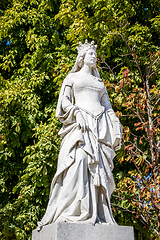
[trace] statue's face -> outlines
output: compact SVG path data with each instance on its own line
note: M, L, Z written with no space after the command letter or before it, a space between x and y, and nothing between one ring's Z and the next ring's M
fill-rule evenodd
M96 51L93 49L89 49L86 53L84 60L84 64L88 65L90 67L95 67L96 63L96 59L97 61L96 56Z

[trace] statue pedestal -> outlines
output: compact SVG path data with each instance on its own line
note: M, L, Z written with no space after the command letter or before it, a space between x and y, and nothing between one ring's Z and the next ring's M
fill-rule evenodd
M37 229L32 232L32 240L134 240L134 236L133 227L127 226L110 225L102 224L97 224L94 226L90 224L74 223L58 222L60 223L53 223L43 227L41 231L37 233Z

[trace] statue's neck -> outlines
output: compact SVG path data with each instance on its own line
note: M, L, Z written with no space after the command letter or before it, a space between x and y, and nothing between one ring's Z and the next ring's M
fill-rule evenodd
M84 65L81 70L80 70L82 74L92 74L92 68L85 64Z

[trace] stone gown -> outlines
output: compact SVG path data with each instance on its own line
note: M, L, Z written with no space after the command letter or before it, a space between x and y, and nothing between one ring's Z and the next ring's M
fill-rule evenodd
M42 220L37 225L41 227L50 223L63 221L70 222L78 222L95 224L96 223L102 223L115 224L115 221L112 215L110 200L111 193L114 191L115 186L112 174L113 167L113 159L115 156L115 150L120 149L121 137L121 125L111 106L105 86L101 79L94 77L97 82L99 87L90 84L83 81L79 82L73 81L70 74L69 74L63 82L57 107L56 115L63 124L59 134L61 136L62 140L58 161L57 171L54 177L51 185L50 196L46 212ZM101 108L99 112L96 116L85 109L85 104L83 108L76 105L76 98L80 98L84 94L89 94L92 96L93 91L97 95L97 99L101 99ZM76 122L75 111L80 111L89 127L88 131L82 132ZM66 86L71 87L70 96L64 96ZM66 108L64 102L67 101Z

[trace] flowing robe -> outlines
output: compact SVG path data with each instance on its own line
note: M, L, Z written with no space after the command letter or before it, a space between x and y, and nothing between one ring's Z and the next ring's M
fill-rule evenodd
M51 186L50 197L46 212L41 221L37 225L42 226L54 222L66 221L69 222L79 222L95 224L104 222L110 224L115 224L112 214L110 202L110 198L111 194L114 190L115 186L114 180L112 174L113 166L113 159L115 156L115 150L119 150L121 143L121 125L111 106L106 89L100 78L95 79L100 82L100 88L95 87L88 84L84 86L85 83L78 85L72 79L69 74L68 77L63 82L57 107L56 115L63 124L59 134L61 136L62 140L58 161L57 171L53 179ZM74 97L80 97L84 90L87 94L91 94L94 90L96 95L101 98L101 107L100 111L96 116L84 108L74 105ZM76 111L80 111L86 123L89 127L88 131L82 132L77 123L75 113ZM63 107L65 100L65 88L68 86L71 90L69 96L67 96L67 108Z

